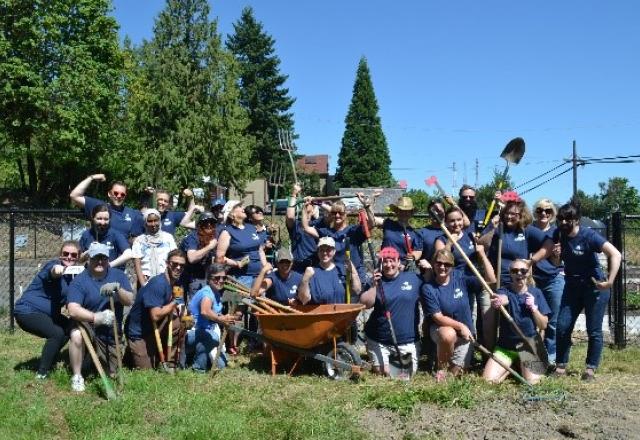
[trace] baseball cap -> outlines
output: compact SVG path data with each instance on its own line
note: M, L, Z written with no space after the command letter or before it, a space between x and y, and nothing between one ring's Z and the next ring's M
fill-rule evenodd
M321 237L318 241L317 247L325 246L329 246L333 248L337 247L336 246L335 241L332 237L325 236L327 237Z
M220 198L213 199L211 202L211 207L222 206L224 206L226 202L226 200L222 197L218 197Z
M90 258L93 258L99 255L109 256L109 248L107 245L100 243L95 242L90 245L90 246L88 250L88 254Z
M230 200L225 203L225 204L223 208L223 222L226 222L229 214L235 207L242 203L241 201L237 200Z
M293 258L291 253L288 248L283 248L279 249L276 255L276 262L279 262L283 260L293 261Z

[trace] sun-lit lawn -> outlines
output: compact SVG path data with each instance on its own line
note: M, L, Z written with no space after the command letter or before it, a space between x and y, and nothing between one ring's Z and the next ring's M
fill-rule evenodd
M152 438L226 439L369 438L358 422L359 413L368 409L388 409L402 417L409 414L422 404L430 404L445 408L472 408L478 401L502 398L521 399L523 388L514 382L499 386L489 386L474 376L437 385L427 373L420 373L409 384L379 378L365 374L359 382L336 382L311 374L289 378L283 375L271 377L261 362L242 357L232 366L213 377L182 371L173 376L158 372L125 371L125 388L117 400L108 401L103 398L100 379L89 379L86 393L79 395L72 393L69 386L70 375L62 361L46 381L35 381L33 369L43 341L18 330L15 334L0 332L0 384L0 439L29 438L147 439ZM631 348L624 351L606 350L601 374L640 374L640 348ZM581 385L576 375L562 380L549 380L538 389L539 393L568 392ZM572 370L578 372L586 348L581 344L574 352Z

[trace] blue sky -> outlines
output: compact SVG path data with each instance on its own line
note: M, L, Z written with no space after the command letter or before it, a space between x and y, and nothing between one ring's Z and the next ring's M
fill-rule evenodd
M626 0L607 2L589 0L555 1L438 1L326 0L319 2L285 0L239 1L209 2L223 36L231 33L243 7L250 5L268 33L275 39L282 72L289 75L287 85L296 102L293 109L300 154L330 154L330 172L334 172L359 57L367 57L380 110L382 125L390 150L394 178L407 180L409 187L427 189L423 179L435 174L446 189L452 189L454 173L451 168L456 162L456 184L475 183L475 160L479 162L479 184L487 183L496 168L503 170L505 163L499 156L507 142L518 135L526 140L527 150L521 163L510 170L513 181L518 185L558 165L570 157L574 138L581 157L596 157L640 154L640 144L636 137L640 127L640 32L636 32L640 16L640 2ZM135 43L151 38L154 19L164 6L164 0L115 1L113 12L121 26L121 35L129 35ZM598 183L616 175L629 178L631 184L639 189L638 163L628 164L594 164L578 169L578 187L589 194L598 192ZM572 195L571 171L523 196L531 203L543 196L563 204Z

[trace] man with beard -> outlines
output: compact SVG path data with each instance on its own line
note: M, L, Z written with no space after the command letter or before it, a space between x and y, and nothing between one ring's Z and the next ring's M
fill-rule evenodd
M165 272L167 255L172 250L177 248L175 241L171 233L160 230L161 214L155 209L147 209L143 215L145 223L145 233L135 238L132 247L132 253L135 271L139 287L144 286L150 278Z
M206 283L205 275L206 269L213 261L218 241L216 238L216 228L217 220L213 213L209 212L203 212L200 216L197 222L196 229L183 239L180 248L187 256L186 276L189 284L189 292L192 294L201 289Z
M467 229L472 232L482 232L480 228L486 214L486 209L478 209L478 206L476 198L476 191L474 187L464 184L459 191L459 198L458 205L470 220L470 224Z
M160 359L157 344L154 333L153 322L157 322L158 328L165 317L174 320L172 326L172 339L173 343L171 349L175 351L181 342L179 337L180 325L178 314L178 301L174 300L173 289L183 289L181 278L186 262L185 253L175 248L167 255L165 272L150 279L140 290L128 316L125 331L128 341L128 345L125 358L134 368L145 369L157 367ZM166 341L169 325L162 326L161 341Z
M127 195L127 188L124 183L116 181L112 183L108 193L109 202L108 206L111 220L111 225L113 229L121 233L125 238L134 237L143 233L143 223L141 213L137 210L125 206L124 202ZM79 183L70 193L70 197L73 204L83 209L86 217L91 220L93 209L97 206L104 204L104 201L84 195L92 181L101 182L107 181L104 174L94 174L89 176Z

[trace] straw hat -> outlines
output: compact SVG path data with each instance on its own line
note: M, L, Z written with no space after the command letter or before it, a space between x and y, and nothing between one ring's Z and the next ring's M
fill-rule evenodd
M404 197L400 197L396 203L390 205L390 208L395 211L399 210L406 211L413 211L414 207L412 199L410 197L402 196Z

